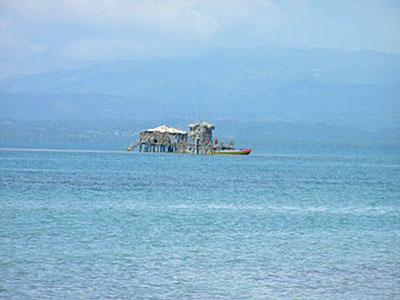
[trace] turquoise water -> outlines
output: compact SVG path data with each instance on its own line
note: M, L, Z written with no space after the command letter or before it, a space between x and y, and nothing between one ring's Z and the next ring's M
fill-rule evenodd
M0 153L0 299L87 299L111 298L126 299L400 299L400 155L287 155L203 156L106 152L90 152L8 151L3 149Z

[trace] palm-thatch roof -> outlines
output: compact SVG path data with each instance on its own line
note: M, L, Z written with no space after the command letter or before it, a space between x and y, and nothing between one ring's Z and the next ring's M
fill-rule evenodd
M145 130L145 132L154 132L163 133L180 134L187 134L188 132L178 129L164 125L158 127Z

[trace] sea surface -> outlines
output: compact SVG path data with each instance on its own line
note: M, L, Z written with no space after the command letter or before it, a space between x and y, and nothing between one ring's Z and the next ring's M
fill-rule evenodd
M0 299L400 299L400 154L370 154L338 153L333 155L317 154L252 154L248 156L202 156L167 154L146 154L105 151L64 151L1 149L0 154Z

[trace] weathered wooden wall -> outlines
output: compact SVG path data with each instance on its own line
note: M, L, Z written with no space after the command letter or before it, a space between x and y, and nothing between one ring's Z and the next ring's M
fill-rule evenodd
M176 134L165 132L166 133L157 132L153 132L143 131L140 133L139 152L171 152L184 153L188 151L187 135L181 134Z
M189 133L181 130L170 127L164 125L156 128L143 131L140 133L139 148L139 152L172 152L181 153L204 154L212 153L213 149L213 142L212 131L215 127L212 124L202 121L189 125L190 131Z

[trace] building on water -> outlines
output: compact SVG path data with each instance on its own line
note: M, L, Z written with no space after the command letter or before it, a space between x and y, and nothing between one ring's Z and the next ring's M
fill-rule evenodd
M148 129L140 132L139 148L139 152L169 152L186 153L188 146L188 132L178 129L174 128L164 125L151 129Z
M139 148L139 152L162 152L181 153L204 154L211 153L213 150L213 141L212 132L215 128L215 125L202 121L197 122L189 125L189 132L164 125L154 128L145 130L140 132L140 136L138 144ZM128 146L127 149L131 150L133 146Z
M213 143L212 131L216 127L212 124L208 123L204 121L200 121L189 125L190 131L189 151L194 154L208 154L212 153L214 144Z

